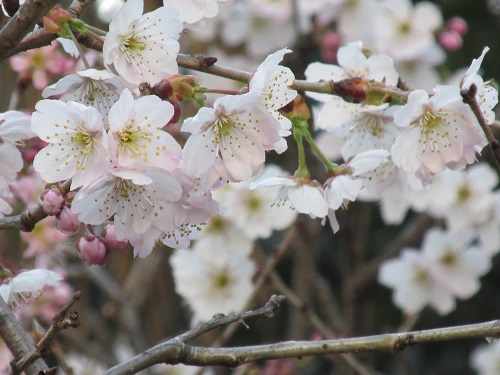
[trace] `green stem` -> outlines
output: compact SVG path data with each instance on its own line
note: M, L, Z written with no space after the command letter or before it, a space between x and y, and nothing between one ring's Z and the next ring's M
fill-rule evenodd
M107 35L107 32L98 28L92 26L87 24L86 23L84 27L86 28L86 29L91 31L98 35L105 36Z
M72 31L68 23L64 23L62 26L65 31L69 36L70 38L74 43L76 47L79 52L80 57L86 69L90 69L90 65L87 60L85 56L84 52Z
M329 173L330 172L337 173L341 170L340 169L339 165L331 162L324 154L319 148L314 141L308 129L305 130L303 136L313 149L314 151L320 159L325 165Z
M195 88L195 91L201 93L212 93L216 94L233 95L238 95L240 94L239 90L219 89L211 89L203 87L198 87L200 88Z
M298 158L299 166L296 172L295 171L295 176L303 178L309 178L310 174L307 168L306 162L305 153L303 142L303 130L299 127L293 127L293 132L294 138L297 144L298 150Z

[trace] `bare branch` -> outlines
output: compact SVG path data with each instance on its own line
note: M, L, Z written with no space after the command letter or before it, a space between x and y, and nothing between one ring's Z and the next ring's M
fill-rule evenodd
M9 51L5 51L6 54L0 55L0 61L15 54L32 49L42 47L51 44L58 36L55 34L47 32L45 29L41 28L33 32L24 39L19 43L12 47ZM73 17L78 18L81 14L84 9L92 0L74 0L68 8L69 13L73 14Z
M171 353L168 356L178 352L179 356L182 348L187 347L185 343L203 334L222 326L237 322L258 318L265 318L270 319L274 317L274 312L285 300L284 296L273 295L263 308L238 314L232 314L228 315L220 314L215 315L211 320L166 342L160 344L142 353L125 363L116 366L106 372L106 375L111 374L132 374L149 367L156 363L167 362L162 360L158 362L155 359L157 355L163 352ZM174 360L174 365L181 362ZM199 365L204 366L201 362ZM205 364L210 366L210 363Z
M417 331L399 334L385 334L355 338L315 341L290 341L273 344L242 347L224 348L207 348L190 346L179 340L174 339L154 347L126 362L108 370L104 375L129 375L134 374L143 369L159 363L175 364L182 363L188 365L202 366L217 365L235 367L248 363L262 360L292 358L301 358L305 356L313 356L344 353L354 353L370 351L398 352L417 343L436 342L476 338L500 337L500 320L489 322L445 328Z
M36 350L34 345L3 299L0 296L0 335L15 358L21 358L30 353ZM48 366L46 364L42 359L38 359L33 363L26 367L25 372L29 375L37 375L42 374L49 370Z
M0 62L9 55L9 53L28 33L32 31L35 26L48 12L52 8L60 2L57 0L34 0L30 1L26 1L4 27L0 32Z
M17 215L11 216L0 219L0 230L17 229L26 232L31 232L34 228L37 223L42 220L48 216L43 209L39 203L37 205ZM61 185L61 191L63 195L68 193L71 184L71 180L68 180Z
M12 365L13 369L11 372L12 375L19 375L30 364L42 356L43 352L48 349L52 342L61 330L68 328L68 327L77 328L80 324L77 313L73 312L68 314L69 310L78 299L80 298L81 292L79 291L75 293L67 304L63 306L59 313L53 317L51 326L37 344L36 349L23 357L16 363Z
M461 90L461 94L465 103L468 104L478 121L485 134L488 141L492 150L493 156L495 161L495 165L499 174L500 174L500 144L493 134L488 124L487 123L479 104L476 98L477 88L476 84L472 84L468 90L465 89Z

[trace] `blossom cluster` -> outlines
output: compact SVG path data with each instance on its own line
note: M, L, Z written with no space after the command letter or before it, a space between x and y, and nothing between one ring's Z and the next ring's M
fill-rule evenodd
M43 224L55 222L65 236L85 228L75 242L79 257L88 264L106 265L111 252L132 245L135 256L148 257L158 242L175 249L170 258L176 289L193 311L192 324L209 319L216 313L240 312L251 298L257 267L251 255L256 240L270 238L274 231L290 227L300 213L329 222L334 234L342 228L336 214L356 200L378 201L385 224L401 224L409 210L428 213L443 224L428 231L420 248L404 248L400 256L382 263L378 282L392 289L394 304L408 314L416 314L429 304L441 314L452 312L458 299L468 299L480 289L480 278L492 268L492 257L500 251L500 199L497 174L484 162L476 163L487 142L482 126L492 125L499 92L478 73L489 47L452 81L441 81L435 68L444 60L444 50L456 48L467 28L457 20L445 24L437 7L426 0L413 5L410 0L323 1L197 0L180 1L164 0L163 6L145 13L143 0L107 3L114 11L102 41L102 62L79 56L86 65L53 63L57 68L44 70L19 56L10 61L23 80L30 80L43 96L30 116L13 110L0 114L0 215L11 214L11 190L17 192L15 178L29 160L17 148L27 139L39 137L32 161L33 173L47 184L37 203L50 218L38 226L46 233L38 239L36 233L22 235L29 244L24 257L34 257L37 267L50 268L54 257L42 253L49 235ZM218 37L228 48L242 47L260 62L243 89L210 100L211 87L203 87L199 78L182 74L177 63L182 33L191 42ZM317 31L334 23L337 29L323 34L322 61L311 62L305 70L307 84L331 83L331 93L306 91L314 115L294 88L295 75L283 64L298 27L301 32ZM61 277L46 269L25 272L2 283L0 294L8 303L15 303L16 293L36 293L46 284L55 286ZM270 152L287 156L290 141L297 144L299 166L293 175L265 162ZM309 167L303 143L308 143L329 174L322 179ZM475 94L483 119L478 118L462 99L465 92ZM60 81L47 85L53 74L65 75ZM299 18L294 20L293 5L299 8ZM42 55L46 60L55 45Z

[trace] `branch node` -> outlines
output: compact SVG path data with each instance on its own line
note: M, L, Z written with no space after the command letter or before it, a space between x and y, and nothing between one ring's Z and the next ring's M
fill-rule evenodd
M202 56L198 58L200 59L199 60L201 67L206 69L207 68L213 65L217 62L217 58L215 57L206 57Z
M399 352L403 350L408 346L412 346L417 343L413 334L408 334L403 337L399 336L396 342L393 347L393 352L395 353Z

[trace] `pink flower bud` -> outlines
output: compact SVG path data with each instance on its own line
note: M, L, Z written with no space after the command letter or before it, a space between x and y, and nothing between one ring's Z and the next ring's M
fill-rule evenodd
M337 53L340 46L341 42L340 38L338 34L332 31L326 31L323 35L321 42L321 55L322 61L332 63L336 62Z
M71 211L71 205L65 204L60 214L56 216L56 225L57 229L63 233L68 234L72 234L78 231L80 227L80 223L76 214Z
M107 261L109 257L109 254L104 243L100 238L94 236L86 235L79 238L76 242L76 246L79 253L79 257L83 260L89 265L93 265L97 264L102 266L106 265Z
M115 226L114 223L107 223L101 232L101 236L103 240L106 245L106 248L110 251L119 251L123 249L128 244L128 240L118 240L116 236Z
M62 210L65 202L65 198L57 188L53 188L49 189L45 189L41 194L39 198L39 203L47 215L51 216L58 215Z
M459 17L453 17L448 21L447 26L450 31L454 31L460 35L463 36L467 33L468 29L468 25L467 23L463 18Z
M450 30L451 31L443 31L439 36L439 42L444 49L448 51L455 51L461 48L462 44L462 38L460 34L454 31Z

